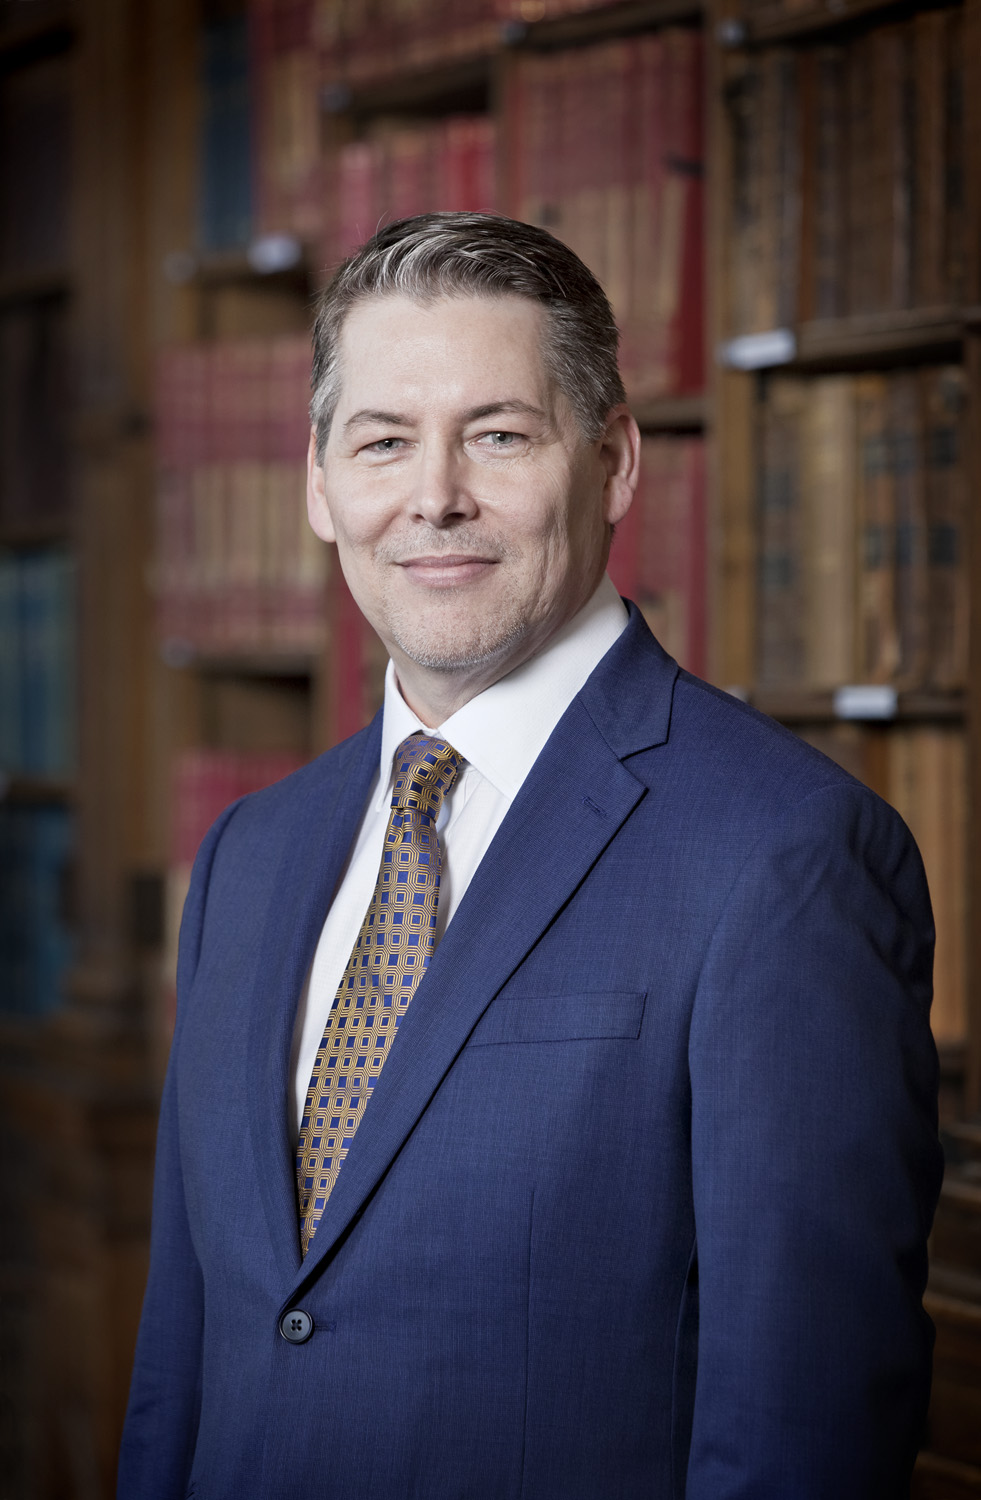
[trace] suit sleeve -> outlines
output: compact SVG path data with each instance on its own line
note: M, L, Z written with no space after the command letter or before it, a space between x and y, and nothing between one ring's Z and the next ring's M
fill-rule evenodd
M203 1303L202 1279L189 1228L183 1189L177 1104L181 1028L202 942L209 879L219 840L238 803L227 809L204 840L196 860L181 925L178 966L178 1009L174 1040L162 1098L158 1132L153 1201L150 1264L119 1461L117 1490L118 1500L184 1500L194 1451L200 1406L200 1368Z
M690 1037L693 1173L698 1269L698 1367L686 1490L687 1500L892 1500L908 1495L909 1477L927 1408L933 1330L921 1306L927 1266L926 1244L943 1168L936 1133L937 1061L928 1023L933 941L929 898L918 852L899 816L862 787L843 785L813 794L760 838L730 895L714 935L698 989Z

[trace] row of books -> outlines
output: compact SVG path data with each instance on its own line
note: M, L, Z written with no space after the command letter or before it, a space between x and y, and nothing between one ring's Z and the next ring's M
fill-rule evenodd
M644 437L642 444L640 484L632 506L617 528L607 570L622 595L637 603L661 644L684 667L700 676L707 671L707 546L705 442L701 437L664 436Z
M241 243L255 207L254 233L289 233L310 244L323 239L329 177L323 145L321 119L324 95L342 100L349 86L488 53L528 23L603 7L607 0L385 0L250 0L248 18L249 83L246 87L242 25L225 22L210 28L205 70L204 144L215 169L206 174L208 182L205 245L214 243L217 225L229 244ZM420 200L425 208L444 206L441 193L425 191ZM247 164L250 138L254 169L250 177Z
M493 211L495 207L495 127L490 117L462 115L424 124L380 123L365 140L350 143L339 151L336 173L335 214L329 226L326 248L326 261L336 264L366 240L382 223L429 211Z
M965 683L968 642L968 587L965 546L968 506L964 421L966 391L964 370L957 365L911 371L809 379L781 376L768 380L760 412L758 682L767 688L820 690L856 682L891 683L898 688L957 689Z
M967 914L966 903L967 877L967 737L961 726L946 724L895 724L875 729L845 722L828 727L807 727L802 736L834 759L896 807L916 838L924 863L930 891L937 936L934 970L934 998L931 1020L935 1037L940 1044L963 1042L967 1031Z
M322 0L314 11L313 26L321 40L328 65L332 65L350 82L378 79L409 70L421 70L459 58L469 58L488 52L502 40L514 39L517 27L574 13L606 8L613 0ZM278 0L285 10L292 0Z
M734 336L804 321L962 303L968 295L964 91L966 53L961 8L927 9L907 21L877 27L842 44L797 50L781 47L744 53L729 60L726 93L733 152L730 201L731 257L729 323Z
M54 549L18 552L0 552L0 772L61 778L73 772L76 751L75 714L75 564L67 554Z
M225 340L170 346L161 353L157 378L157 534L155 584L160 639L203 654L266 652L315 652L323 647L328 548L309 530L305 501L305 455L309 434L308 416L310 353L307 337L286 336L268 340Z
M525 53L515 60L505 110L507 124L505 173L513 216L546 227L583 257L608 292L622 333L622 369L630 394L638 399L700 389L703 382L703 43L698 31L669 27L659 33L555 53Z
M65 914L66 894L72 857L73 831L71 816L65 808L54 806L31 808L0 804L0 1010L8 1014L37 1017L50 1013L61 1001L61 984L72 955L72 942Z
M60 298L9 305L0 312L0 528L26 528L36 522L63 519L69 510L68 409L68 349L66 307Z

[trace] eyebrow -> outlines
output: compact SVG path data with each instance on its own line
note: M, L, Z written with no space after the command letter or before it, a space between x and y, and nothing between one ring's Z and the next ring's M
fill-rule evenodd
M409 426L409 418L401 414L372 409L362 409L347 419L344 424L344 432L357 426L371 424L378 424L388 426Z
M462 414L465 423L499 415L523 415L549 422L550 418L546 411L525 401L514 399L492 402L472 408ZM376 409L360 409L345 421L343 430L347 432L359 426L375 424L384 426L403 427L411 425L411 420L407 415Z

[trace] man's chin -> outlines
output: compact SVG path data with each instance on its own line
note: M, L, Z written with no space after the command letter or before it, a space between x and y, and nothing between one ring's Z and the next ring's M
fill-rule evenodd
M509 663L511 658L517 655L528 632L526 622L516 621L510 628L488 632L449 632L444 628L436 632L423 633L414 629L392 629L393 638L400 651L417 665L427 670L448 675L473 671Z

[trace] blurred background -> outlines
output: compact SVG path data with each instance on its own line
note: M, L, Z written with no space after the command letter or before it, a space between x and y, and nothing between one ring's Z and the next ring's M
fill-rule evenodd
M935 1500L981 1496L981 843L979 553L968 548L981 475L981 0L326 0L0 0L0 1500L102 1500L110 1495L146 1264L156 1105L173 1025L176 929L200 837L229 800L279 777L364 724L379 704L385 654L356 611L329 550L305 526L304 477L312 305L331 268L383 222L430 209L490 209L546 226L580 253L606 287L621 327L623 375L644 436L642 491L615 541L610 571L681 664L778 717L896 804L921 842L939 928L934 1029L940 1050L947 1179L933 1242L928 1304L938 1328L935 1394L914 1493Z

